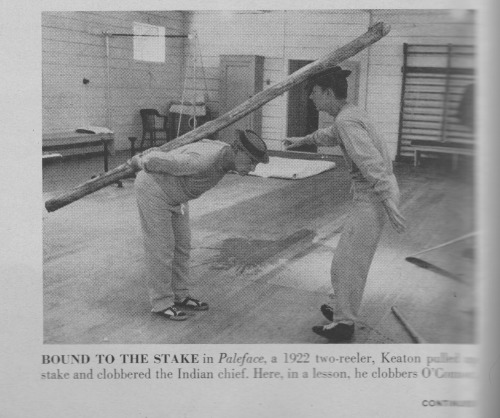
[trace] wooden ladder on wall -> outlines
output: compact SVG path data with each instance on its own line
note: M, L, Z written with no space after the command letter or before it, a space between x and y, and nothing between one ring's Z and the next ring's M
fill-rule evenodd
M415 165L419 165L420 155L425 154L444 153L453 155L455 164L459 155L474 155L474 134L472 128L463 124L458 111L467 89L475 83L474 58L474 47L470 45L425 45L404 43L403 48L402 86L397 156L397 161L413 155Z

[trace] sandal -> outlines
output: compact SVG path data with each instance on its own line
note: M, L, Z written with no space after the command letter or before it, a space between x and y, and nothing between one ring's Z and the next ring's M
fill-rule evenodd
M186 309L190 309L196 311L205 311L209 309L209 305L206 303L193 298L188 296L181 301L175 301L174 304L175 306L180 307Z
M188 317L186 313L177 309L176 307L172 306L162 311L154 312L157 314L162 316L163 317L171 320L180 321L188 319Z
M333 321L334 311L332 307L326 304L323 304L320 308L321 313L325 316L325 318L329 320L329 321Z

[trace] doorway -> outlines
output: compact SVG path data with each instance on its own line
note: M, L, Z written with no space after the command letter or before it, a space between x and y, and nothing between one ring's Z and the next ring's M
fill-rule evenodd
M319 113L310 99L309 101L309 93L306 88L306 83L302 83L289 90L288 101L287 124L287 137L302 137L314 132L318 129L319 119ZM313 61L301 60L289 60L289 75ZM294 149L294 151L309 152L317 153L317 146L313 144L311 145L305 145Z
M220 60L220 88L219 92L220 110L221 115L235 108L263 89L264 57L252 55L221 55ZM239 129L243 130L250 129L260 135L262 134L262 110L259 108L243 118L237 121L230 126L219 131L217 139L231 143L235 136L235 130Z

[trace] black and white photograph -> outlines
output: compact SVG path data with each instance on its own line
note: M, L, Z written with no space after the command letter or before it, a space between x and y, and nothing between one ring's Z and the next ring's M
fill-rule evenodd
M234 10L75 12L42 12L43 195L47 210L43 220L44 342L48 344L153 343L173 344L264 343L474 343L476 334L476 238L474 170L475 165L474 90L476 79L476 12L471 10Z
M495 129L497 48L493 6L486 1L310 1L253 1L143 0L103 1L22 0L2 3L0 34L2 133L0 250L1 284L0 415L11 418L164 417L421 417L496 418L500 359L496 345L498 234L497 150Z

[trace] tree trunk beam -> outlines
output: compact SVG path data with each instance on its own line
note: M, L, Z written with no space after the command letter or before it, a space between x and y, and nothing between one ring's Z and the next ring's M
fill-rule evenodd
M163 151L169 151L176 148L208 137L223 129L249 114L290 89L324 70L335 66L358 53L376 42L389 33L391 27L380 21L368 29L366 33L345 45L300 69L287 77L282 81L256 94L246 101L235 108L214 120L208 122L194 130L187 133L160 147ZM47 211L52 212L98 190L114 183L121 179L129 177L134 173L134 169L129 165L125 163L54 198L48 200L44 203Z

